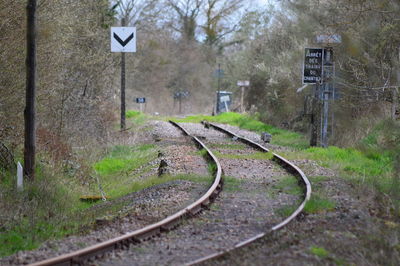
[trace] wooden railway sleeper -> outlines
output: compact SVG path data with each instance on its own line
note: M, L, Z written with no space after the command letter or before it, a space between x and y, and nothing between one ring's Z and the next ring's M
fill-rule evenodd
M178 218L173 220L168 223L161 226L161 231L164 232L168 232L177 227L178 225L181 221L181 220L178 216Z

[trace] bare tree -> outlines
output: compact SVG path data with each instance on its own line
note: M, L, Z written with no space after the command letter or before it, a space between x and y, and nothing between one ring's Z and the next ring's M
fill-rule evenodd
M26 68L26 105L24 114L25 116L25 128L24 163L25 174L27 175L29 179L33 180L35 176L35 151L36 147L35 142L36 142L35 125L35 105L36 83L36 16L37 0L29 0L27 7L27 45Z
M135 25L139 23L144 20L154 17L160 11L156 7L160 0L112 0L113 5L112 9L116 11L118 15L118 19L122 22L123 18L125 21L124 25Z
M206 20L205 24L202 27L206 35L206 44L212 46L220 42L223 37L237 30L239 25L240 20L236 19L232 24L232 16L237 13L239 9L243 7L244 0L208 0L204 8L204 12Z
M171 23L171 27L182 35L183 38L187 40L195 40L196 28L197 28L198 20L197 22L201 9L202 5L204 2L204 0L167 0L167 5L173 9L177 14L179 19L178 22L178 26Z

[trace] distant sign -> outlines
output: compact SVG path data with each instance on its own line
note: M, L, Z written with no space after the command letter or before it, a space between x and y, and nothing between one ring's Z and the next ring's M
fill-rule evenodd
M220 69L216 69L214 73L215 77L220 77L218 78L224 77L224 70Z
M178 91L174 93L174 99L180 99L189 97L190 93L189 91Z
M338 44L342 43L342 39L341 35L337 34L321 34L316 36L316 42L322 44Z
M136 52L136 28L134 27L111 27L111 52Z
M220 99L221 102L229 102L230 100L230 99L229 95L223 95L225 96L221 96Z
M316 83L321 81L322 75L322 64L324 49L320 48L305 48L305 56L303 68L303 84L316 84Z
M237 86L242 87L246 87L250 86L250 81L238 81L237 84Z
M140 103L146 103L146 98L136 98L136 103L142 104Z

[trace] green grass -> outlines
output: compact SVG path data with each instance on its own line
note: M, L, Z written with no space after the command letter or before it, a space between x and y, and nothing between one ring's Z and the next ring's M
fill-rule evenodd
M132 110L128 110L126 113L127 123L128 121L128 127L137 126L143 125L149 118L150 117L138 111Z
M303 190L300 186L297 179L295 177L291 176L285 176L272 186L273 189L282 191L282 192L293 195L297 195L299 196L303 195Z
M134 118L139 116L142 114L138 111L132 110L128 110L126 113L126 118Z
M384 154L366 154L353 148L340 148L333 146L326 148L310 148L304 151L307 157L316 160L325 161L331 164L338 163L341 165L343 170L350 173L355 173L359 175L364 175L366 171L369 175L378 176L390 171L391 162L391 158Z
M35 182L31 184L25 184L25 191L19 194L12 190L13 184L7 185L3 182L0 187L0 198L12 205L25 206L25 209L17 211L21 217L15 217L6 223L2 223L0 229L0 257L7 256L21 250L29 250L37 248L44 240L55 239L80 232L91 226L96 218L114 214L123 208L125 202L119 202L109 205L103 205L96 203L80 202L79 197L84 193L98 193L98 188L95 181L91 191L89 186L82 188L82 184L73 180L68 180L61 176L49 176L43 166L38 163L37 174ZM105 158L94 165L100 171L99 178L107 195L112 200L124 195L156 185L176 180L186 180L203 184L208 187L214 181L212 176L181 175L174 176L166 175L161 177L153 176L146 179L135 179L140 173L148 171L151 167L144 167L137 175L129 176L124 173L133 169L131 165L119 164L119 167L109 166L108 159L129 160L138 167L140 162L146 162L156 155L154 145L143 145L135 147L114 146L107 154ZM9 192L4 191L6 186L11 186ZM99 205L94 208L89 208L95 205Z
M392 166L393 159L389 154L384 152L380 153L365 153L354 148L342 148L331 146L327 148L313 147L301 151L291 152L287 152L284 156L289 159L309 159L317 161L321 166L337 170L341 173L342 176L358 183L365 183L374 186L386 194L391 188L392 184L393 164Z
M327 250L324 247L312 246L309 249L310 253L320 258L321 259L327 259L334 262L337 265L346 265L345 261L342 259L337 258Z
M308 178L312 184L317 184L325 181L329 179L327 176L308 176Z
M154 145L143 145L138 147L118 146L113 147L112 149L106 157L100 161L94 164L94 168L97 173L101 176L105 176L118 173L127 172L131 171L139 166L144 164L152 159L155 159L157 152Z
M291 215L298 207L299 206L291 205L287 205L282 207L281 207L275 210L276 213L282 217L286 217L285 218Z
M77 230L86 219L78 213L74 213L74 204L79 202L74 192L70 191L70 184L61 176L49 172L43 164L38 159L36 170L35 180L31 182L25 181L23 191L16 193L14 182L9 182L3 179L0 186L0 193L1 201L9 206L18 206L17 210L11 209L1 215L8 215L4 217L0 217L0 257L7 256L12 254L20 250L30 250L38 247L44 241L50 238L58 238L69 234Z
M225 176L224 179L224 184L223 191L226 192L236 192L240 190L240 185L244 182L239 179L234 177Z
M206 154L208 154L206 149L203 149L199 150L193 153L196 155L202 156L203 157L208 155Z
M0 256L6 256L21 250L28 250L36 248L44 241L50 239L56 239L74 233L81 232L84 227L92 224L96 217L109 213L114 213L123 207L119 204L114 204L110 207L102 207L92 211L91 207L97 203L83 202L79 200L80 196L87 195L100 195L96 179L88 176L77 178L65 176L63 172L55 172L54 168L42 163L39 158L36 169L36 180L31 183L25 182L24 192L16 193L14 181L10 177L3 180L0 186L0 204L6 201L8 206L20 206L18 210L10 210L10 214L6 217L0 217ZM93 168L98 172L99 179L107 195L112 198L118 197L141 188L141 186L147 187L151 185L151 180L146 184L133 184L127 187L125 182L129 180L129 172L158 156L154 145L143 145L135 147L117 146L112 148L102 160L94 164ZM167 182L161 178L160 182ZM81 185L83 180L85 184Z
M277 128L262 122L253 117L236 113L229 112L214 116L207 116L203 115L191 116L181 119L171 119L177 122L187 122L196 123L200 122L204 120L212 122L222 123L240 127L240 128L260 133L265 132L272 134L272 144L275 144L284 146L288 146L299 149L303 149L308 147L308 143L305 137L301 134Z
M111 149L105 158L95 163L93 167L98 175L101 184L106 193L110 197L118 197L128 193L129 189L124 185L136 176L132 176L132 171L148 163L157 158L158 151L154 145L146 144L134 147L117 145ZM142 170L148 170L147 168Z
M324 259L322 258L326 258L329 256L329 252L324 248L322 247L313 246L309 248L311 249L310 250L311 254L312 254L318 257Z
M311 214L322 213L322 212L331 211L335 208L336 204L332 201L328 199L314 193L313 193L310 199L306 204L304 208L304 212Z
M208 171L210 174L211 175L215 175L217 171L217 165L215 163L211 162L209 162L208 165Z

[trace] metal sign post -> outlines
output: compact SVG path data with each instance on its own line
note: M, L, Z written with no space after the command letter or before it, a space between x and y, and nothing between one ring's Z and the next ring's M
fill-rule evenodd
M219 106L219 101L220 87L221 71L221 67L219 62L218 67L218 93L217 102L217 106ZM215 109L217 109L216 114L218 114L218 107Z
M121 22L122 27L111 27L111 52L121 52L121 130L124 130L126 128L125 121L126 106L125 103L125 92L126 80L125 53L130 52L136 52L136 27L125 27L125 19L123 18Z
M174 93L174 100L177 99L179 103L179 114L183 113L182 112L182 101L184 98L188 98L190 94L190 92L188 91L178 91Z
M218 107L220 103L219 100L219 96L221 88L221 79L224 75L224 71L221 68L221 66L219 62L218 64L218 68L215 72L215 76L218 78L217 93L216 103L215 110L215 114L218 114Z
M315 84L314 93L311 110L312 110L311 117L311 131L310 146L317 146L318 142L319 128L319 119L320 107L317 101L321 83L322 79L322 72L323 48L305 48L305 54L303 66L302 81L303 85Z
M323 75L322 82L323 82L322 86L323 90L322 89L323 97L323 110L321 122L323 123L321 129L321 147L328 147L328 126L329 120L328 122L329 112L329 100L332 93L333 95L333 87L332 80L334 75L333 52L332 48L324 48L323 65Z
M321 114L321 138L320 142L322 147L328 147L329 143L328 129L329 125L329 100L335 98L335 89L333 80L335 75L335 71L333 53L333 49L332 45L340 44L342 41L341 35L337 34L321 34L316 36L316 42L325 46L323 50L322 65L322 77L321 81L322 85L322 91L319 92L320 98L322 95L323 105L323 111ZM333 134L333 124L332 128L331 137ZM333 111L332 113L332 122L333 120Z
M315 84L314 100L312 102L311 127L311 133L310 146L316 146L319 140L321 147L328 147L329 107L329 101L335 97L335 90L333 80L335 73L333 55L333 48L328 45L341 43L341 36L337 34L333 35L329 35L325 34L316 36L316 42L324 44L329 47L321 48L305 48L305 56L303 68L303 84ZM322 106L317 102L322 100ZM320 118L320 123L316 120ZM333 120L333 112L332 114L332 122ZM321 130L317 130L319 126ZM332 128L332 136L333 134L333 126ZM317 137L319 133L321 137Z
M248 80L244 81L239 81L237 82L237 86L241 87L241 96L240 109L243 114L245 112L244 103L244 91L245 87L249 87L250 85L250 81L246 81Z
M136 103L140 104L139 105L139 110L142 114L143 110L143 106L146 102L146 98L142 97L143 98L136 98Z

